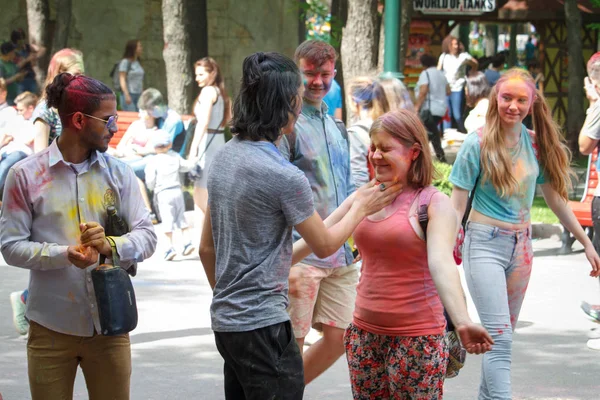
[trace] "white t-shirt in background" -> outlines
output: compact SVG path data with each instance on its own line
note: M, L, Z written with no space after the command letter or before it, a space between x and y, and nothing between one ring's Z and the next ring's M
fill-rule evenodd
M466 61L474 59L468 52L464 52L456 56L446 53L442 53L441 57L441 69L445 75L447 80L450 85L451 91L455 92L462 91L466 82L466 68L467 66Z

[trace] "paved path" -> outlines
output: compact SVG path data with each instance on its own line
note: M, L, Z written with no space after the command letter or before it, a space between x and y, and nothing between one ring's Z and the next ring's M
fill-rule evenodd
M167 263L161 259L163 249L159 248L155 256L141 265L135 283L140 316L139 326L132 334L133 368L131 398L135 400L166 399L223 399L221 359L215 347L209 321L210 290L198 257ZM561 243L555 238L535 242L534 272L515 339L513 369L514 399L600 399L600 352L589 351L585 345L587 332L594 324L585 318L579 307L580 300L600 302L598 281L587 277L588 268L581 252L566 256L555 255ZM6 266L0 259L0 396L7 400L29 399L26 366L25 340L17 335L12 325L8 297L10 292L27 286L28 271ZM328 372L306 388L305 399L352 399L343 357ZM445 400L476 399L480 364L479 357L469 356L466 366L457 378L446 381ZM82 373L78 373L74 399L87 399ZM471 304L472 315L476 316Z

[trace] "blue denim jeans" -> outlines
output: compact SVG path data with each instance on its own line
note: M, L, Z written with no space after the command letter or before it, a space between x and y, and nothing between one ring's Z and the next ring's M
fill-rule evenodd
M530 278L533 256L531 241L531 229L513 231L478 223L468 222L463 251L463 262L467 284L482 324L489 332L495 343L490 351L483 355L479 400L511 400L511 388L510 371L513 334Z
M124 94L121 92L119 93L120 99L120 103L122 111L139 111L137 106L141 93L130 93L131 100L132 100L130 104L126 103Z
M20 151L14 151L10 153L2 155L0 162L0 198L3 192L5 182L9 171L12 166L28 156L25 153Z
M463 107L463 102L464 96L463 91L452 91L450 95L446 97L446 101L449 113L450 121L443 120L443 130L451 128L451 121L453 117L456 122L458 131L465 132L464 124L462 119Z

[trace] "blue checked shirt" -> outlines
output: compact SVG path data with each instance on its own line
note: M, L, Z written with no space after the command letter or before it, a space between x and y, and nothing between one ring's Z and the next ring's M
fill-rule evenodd
M349 150L347 141L342 135L333 118L327 114L327 105L323 102L320 110L305 103L295 125L295 143L294 154L290 158L290 148L287 135L281 140L279 148L283 156L304 172L312 189L315 209L322 219L326 219L343 201L355 191L355 186L351 174ZM350 247L347 243L331 256L323 259L317 257L313 254L305 259L302 263L323 268L333 268L351 265L353 260L352 252ZM293 234L294 242L302 237L294 229Z

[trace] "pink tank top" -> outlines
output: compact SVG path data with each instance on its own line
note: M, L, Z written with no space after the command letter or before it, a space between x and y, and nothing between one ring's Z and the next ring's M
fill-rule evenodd
M426 196L427 203L438 190L430 186L420 191L412 190L401 194L396 200L398 208L393 214L380 221L372 221L366 218L359 224L354 233L354 240L361 253L363 260L354 313L354 324L360 328L376 334L400 336L418 336L442 334L445 327L445 321L442 304L429 270L426 242L418 236L410 222L408 213L417 195Z

